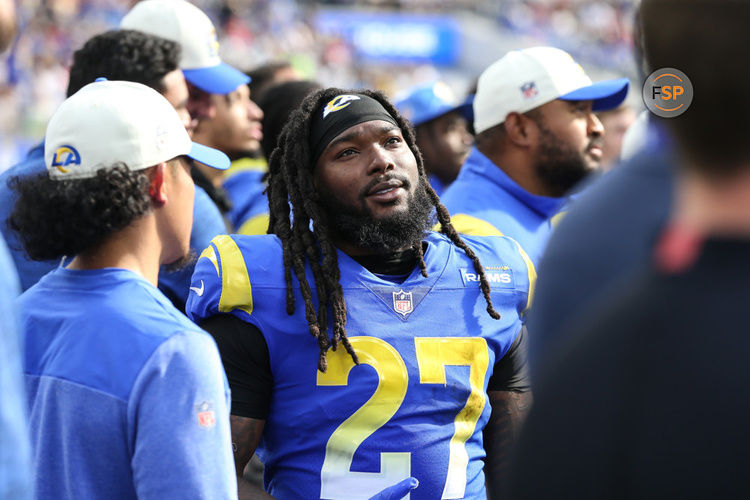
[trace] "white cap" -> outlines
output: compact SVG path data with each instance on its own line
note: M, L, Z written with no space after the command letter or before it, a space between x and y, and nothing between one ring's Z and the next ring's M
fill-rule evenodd
M63 102L53 115L47 127L45 138L45 164L50 178L58 180L93 178L98 170L124 164L132 171L141 170L184 155L218 169L227 169L231 163L224 153L192 142L182 121L173 107L161 94L146 86L131 82L98 80L87 85Z
M145 0L136 4L122 20L120 28L137 30L173 41L180 45L182 51L180 66L187 80L208 93L217 94L228 94L241 85L248 83L250 79L242 72L222 62L219 56L219 45L214 26L208 16L197 7L184 0Z
M578 63L565 51L551 47L537 47L511 51L487 68L479 77L477 91L474 101L474 132L479 133L504 122L507 115L512 112L524 113L556 99L573 100L594 100L593 109L597 111L615 108L626 98L629 82L627 78L623 78L593 83Z

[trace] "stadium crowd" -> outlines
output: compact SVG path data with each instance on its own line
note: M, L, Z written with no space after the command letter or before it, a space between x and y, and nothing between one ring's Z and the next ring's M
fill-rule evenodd
M120 0L0 1L0 50L4 50L0 111L0 499L165 499L707 498L746 498L748 398L745 259L750 231L750 155L745 140L744 72L750 4L728 0L698 0L675 10L675 0L346 1ZM472 43L466 26L492 35L493 51Z

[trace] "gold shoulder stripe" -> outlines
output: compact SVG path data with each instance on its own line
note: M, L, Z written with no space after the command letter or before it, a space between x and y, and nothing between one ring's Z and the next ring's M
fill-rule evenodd
M240 309L251 315L253 310L252 291L249 276L242 253L234 240L228 235L221 235L214 238L213 242L217 249L220 258L222 287L218 310L222 312L230 312L236 309Z
M220 276L218 261L213 246L209 245L206 249L203 250L199 257L199 259L204 257L210 260L214 266L216 271L217 276Z
M249 219L243 223L237 232L238 234L249 235L255 235L266 234L270 223L270 218L268 213L263 213Z
M244 157L236 160L232 162L229 169L224 172L224 178L225 180L235 174L248 171L267 172L268 168L265 158L254 158Z
M567 213L567 211L562 211L551 217L550 223L553 228L556 228L562 219Z
M504 236L503 233L490 223L481 219L465 214L458 214L451 217L451 222L458 233L463 234L477 236ZM436 224L433 229L436 231L440 231L440 224Z
M537 277L537 273L534 265L532 261L528 255L517 241L513 240L516 244L518 248L522 258L527 266L527 272L529 284L529 289L527 303L525 308L523 312L528 311L531 306L533 302L533 298Z

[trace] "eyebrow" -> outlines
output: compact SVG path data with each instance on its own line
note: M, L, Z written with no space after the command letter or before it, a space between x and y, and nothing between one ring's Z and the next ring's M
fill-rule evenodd
M350 132L340 136L334 139L326 146L326 150L332 149L341 143L346 142L354 141L364 134L360 132ZM379 127L377 131L378 134L385 134L390 132L394 130L400 130L400 128L392 124L388 124Z

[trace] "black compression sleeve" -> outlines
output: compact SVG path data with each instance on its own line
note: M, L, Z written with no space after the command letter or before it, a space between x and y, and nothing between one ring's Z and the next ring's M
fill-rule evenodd
M268 416L273 383L268 348L262 333L256 326L229 314L220 314L204 319L200 326L214 337L218 347L231 392L231 415L264 420Z
M530 381L528 372L527 353L527 332L524 325L518 335L506 354L499 360L495 364L494 370L488 384L488 391L504 391L527 392L531 390Z

